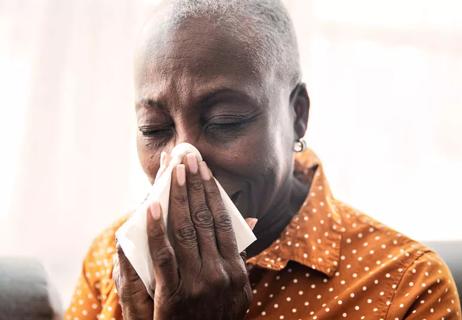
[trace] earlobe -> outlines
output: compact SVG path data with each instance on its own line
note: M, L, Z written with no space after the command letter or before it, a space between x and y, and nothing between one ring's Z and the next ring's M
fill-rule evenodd
M294 89L291 94L291 105L293 108L295 117L294 118L294 131L297 139L302 138L305 134L307 129L309 116L310 105L310 101L306 87L306 83L299 83Z

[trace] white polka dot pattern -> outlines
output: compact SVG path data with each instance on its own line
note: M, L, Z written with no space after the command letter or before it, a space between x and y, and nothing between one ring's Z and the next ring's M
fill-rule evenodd
M116 290L115 285L112 279L113 263L113 256L115 253L115 231L128 219L128 215L120 219L96 238L88 251L84 261L81 274L70 305L66 311L65 320L96 319L105 319L109 320L122 319L121 311Z
M428 319L461 319L460 303L451 274L439 257L429 249L333 198L320 162L310 149L296 156L296 176L306 181L316 167L309 195L299 212L274 243L258 255L248 260L250 281L253 289L254 299L245 319ZM66 313L66 319L122 319L116 291L112 279L112 256L115 248L114 233L125 220L125 216L95 240L84 262L82 273L71 304Z

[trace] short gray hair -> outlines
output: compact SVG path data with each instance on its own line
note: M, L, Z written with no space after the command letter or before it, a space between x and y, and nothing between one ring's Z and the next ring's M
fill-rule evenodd
M290 86L295 86L301 79L301 72L298 47L294 26L286 8L280 0L165 0L160 2L167 15L162 20L170 25L178 25L190 18L206 17L212 17L220 27L227 28L239 33L239 38L244 41L249 50L262 66L270 68L275 67L278 75L288 81Z

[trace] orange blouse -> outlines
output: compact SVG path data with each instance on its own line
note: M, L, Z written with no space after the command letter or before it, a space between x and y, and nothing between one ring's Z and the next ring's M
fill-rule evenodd
M436 253L337 200L332 195L319 160L311 150L296 155L295 174L307 181L311 169L315 171L309 195L298 213L275 242L258 255L247 260L250 267L249 277L255 297L245 319L420 319L462 319L459 299L455 285L449 270ZM112 277L112 257L115 252L115 232L128 217L123 217L95 239L84 260L81 275L70 305L66 313L66 319L122 319L121 311L115 286Z

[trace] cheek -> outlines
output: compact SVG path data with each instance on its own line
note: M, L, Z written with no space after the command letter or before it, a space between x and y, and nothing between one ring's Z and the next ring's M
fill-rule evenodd
M248 210L256 213L259 218L263 217L277 198L281 197L284 192L284 186L289 173L291 157L292 157L291 146L276 135L279 134L270 126L261 126L252 133L254 134L248 135L235 146L231 146L225 153L229 155L226 159L227 165L233 169L233 173L237 175L236 179L245 180L248 187L244 188L248 193L246 198L249 203L247 205Z
M159 169L160 165L160 154L162 150L150 147L149 143L142 137L138 134L137 141L137 150L140 163L142 167L150 182L153 183L156 174Z
M274 144L271 130L265 122L249 132L245 136L241 137L225 147L215 146L211 151L209 159L213 160L212 169L218 169L213 173L218 173L217 178L222 178L226 181L228 181L236 188L242 189L249 193L249 200L253 199L256 202L262 202L255 199L266 200L270 198L272 191L277 187L281 173L281 166L284 161Z
M265 164L265 161L270 147L267 138L266 126L258 126L245 134L235 139L232 143L222 144L214 144L209 145L207 158L211 160L213 159L214 165L219 168L226 169L234 174L238 176L251 176L257 174Z
M274 142L273 132L269 125L265 124L257 127L244 137L240 138L237 142L222 152L225 154L229 167L238 167L240 172L246 176L259 176L264 173L277 170L280 158L279 154L284 151L280 149Z

